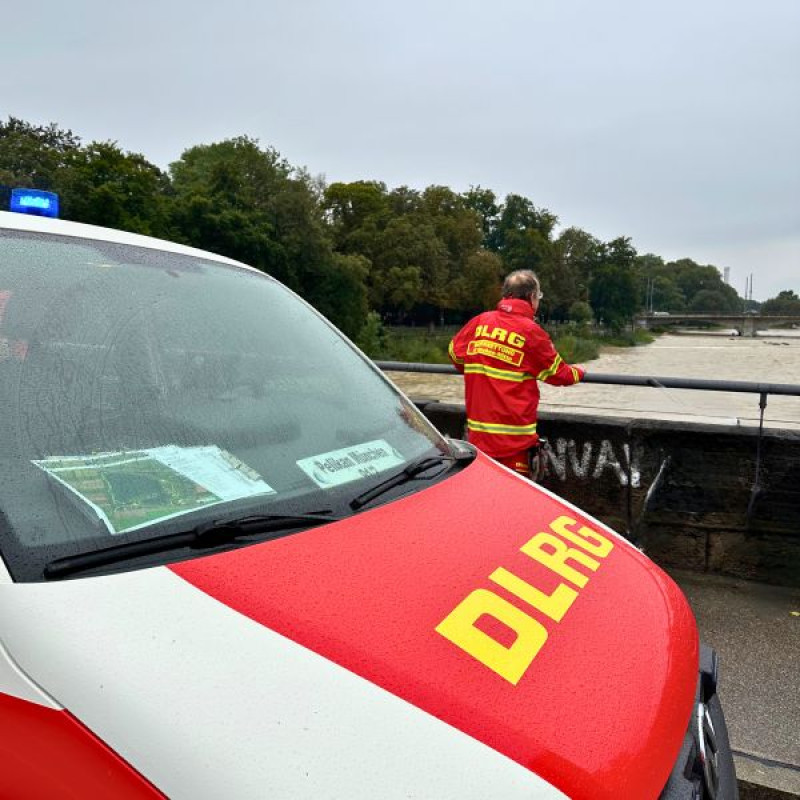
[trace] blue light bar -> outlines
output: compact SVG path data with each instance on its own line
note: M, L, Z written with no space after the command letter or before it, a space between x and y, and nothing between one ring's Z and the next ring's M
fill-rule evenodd
M10 211L14 212L47 217L59 217L59 198L56 193L32 189L14 188L11 193Z

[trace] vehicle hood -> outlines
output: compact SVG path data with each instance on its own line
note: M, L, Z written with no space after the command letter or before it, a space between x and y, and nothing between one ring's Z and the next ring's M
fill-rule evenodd
M656 797L666 781L686 730L697 678L697 632L688 603L673 582L629 543L557 498L481 456L468 468L419 492L339 522L274 541L154 569L54 583L1 585L3 642L20 669L170 797L562 797L587 798Z

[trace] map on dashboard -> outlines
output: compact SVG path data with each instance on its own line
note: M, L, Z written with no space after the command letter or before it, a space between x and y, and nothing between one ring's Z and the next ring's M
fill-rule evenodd
M168 445L155 448L72 456L52 456L32 462L63 488L77 504L93 521L101 523L111 534L119 534L191 512L202 507L263 494L271 494L275 491L253 470L231 453L213 445L192 447Z

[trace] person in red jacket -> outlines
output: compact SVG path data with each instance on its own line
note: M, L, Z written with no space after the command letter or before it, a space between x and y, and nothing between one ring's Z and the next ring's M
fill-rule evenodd
M540 397L538 381L559 386L576 385L585 375L584 368L564 363L547 334L534 320L542 295L538 279L531 270L518 270L509 274L504 281L501 300L494 311L483 312L468 322L449 343L449 355L456 368L464 374L468 437L470 442L494 459L533 480L540 478L544 468L537 428L537 411Z

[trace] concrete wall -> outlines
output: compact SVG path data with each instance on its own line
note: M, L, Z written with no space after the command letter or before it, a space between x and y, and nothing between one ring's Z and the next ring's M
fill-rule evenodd
M761 440L761 465L756 486L758 429L657 421L600 418L562 413L541 413L539 429L551 444L548 472L542 484L630 538L659 564L786 585L800 586L800 431L765 431ZM463 438L465 419L463 406L418 400L414 401L441 432L456 438Z

